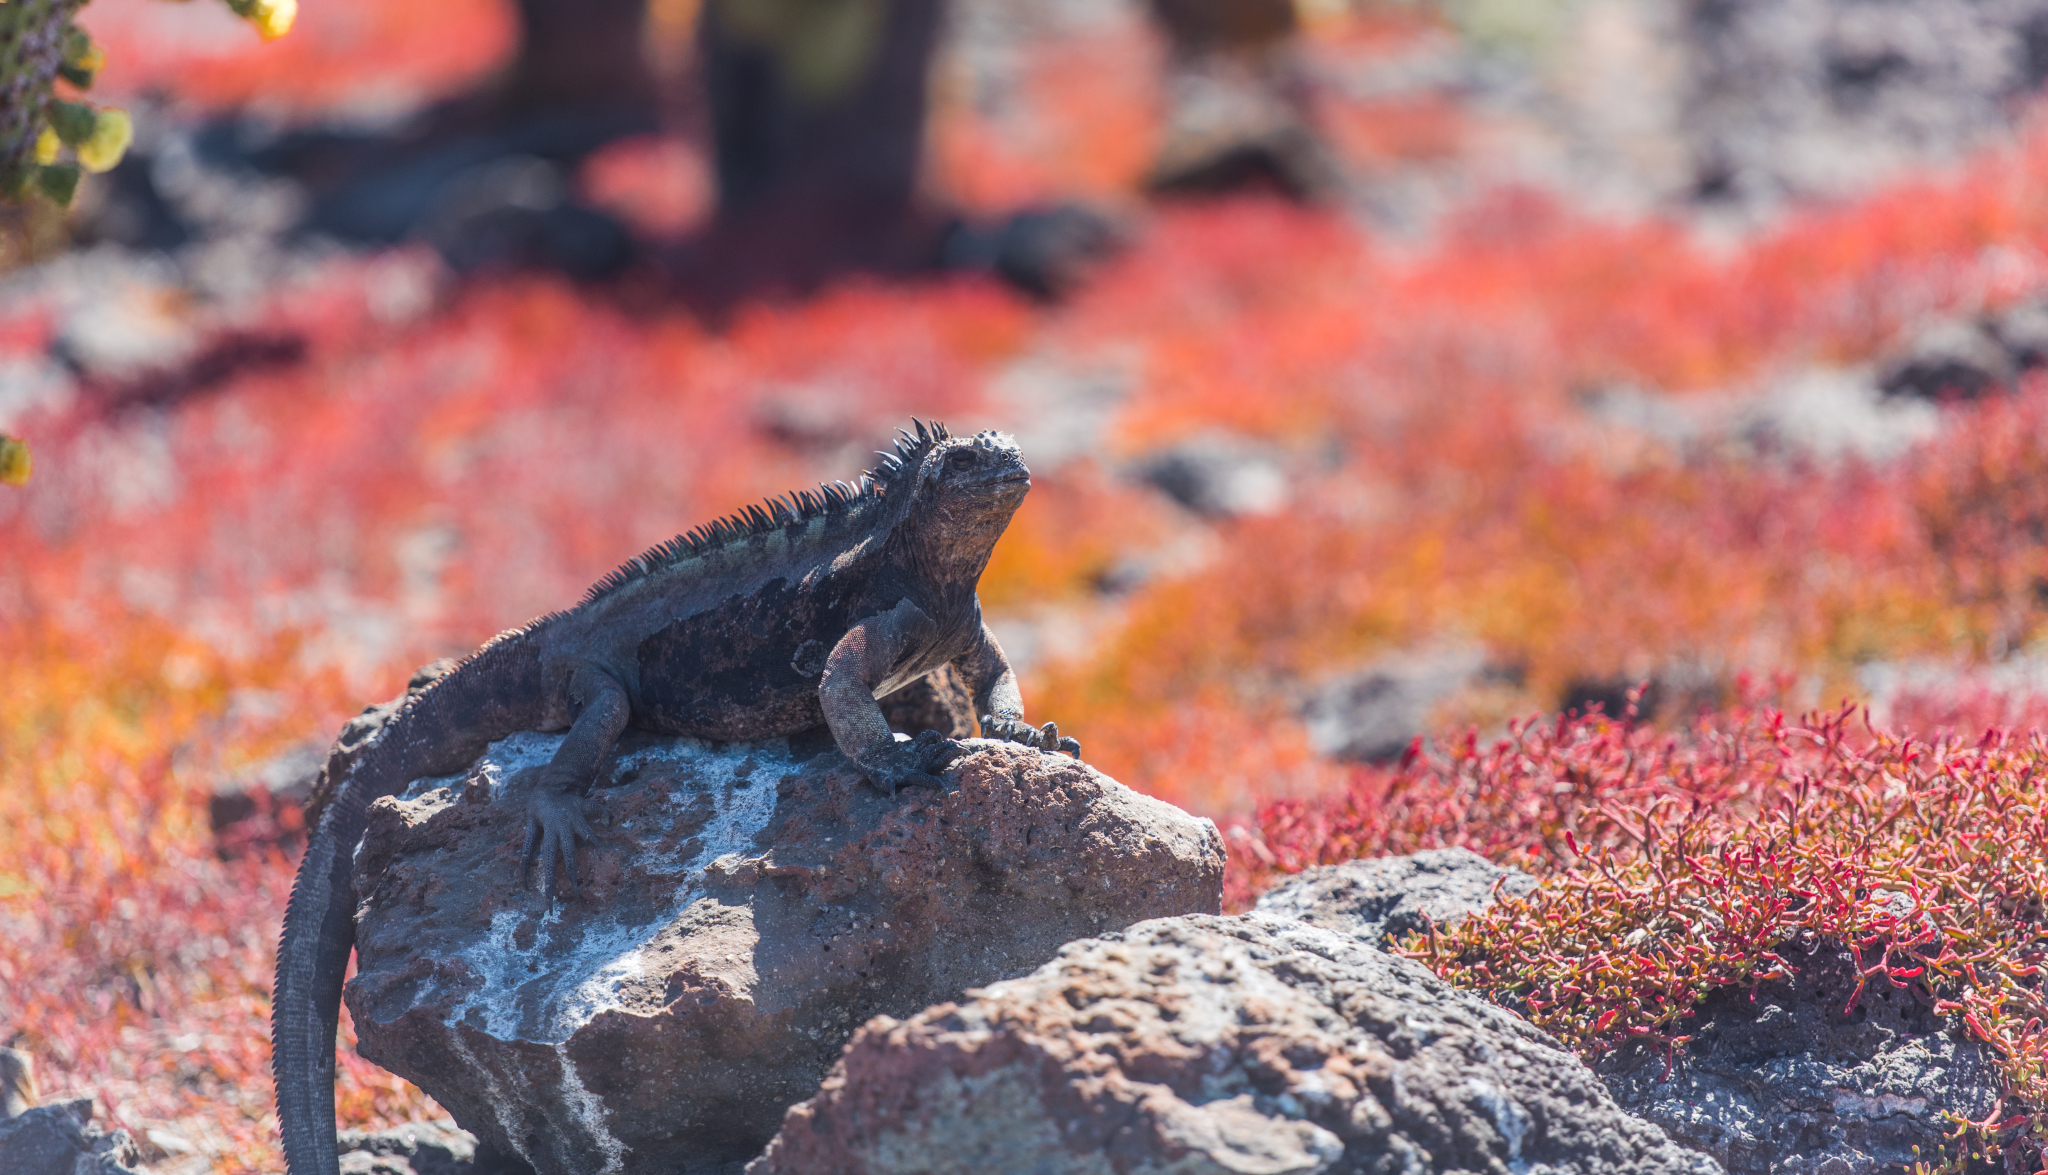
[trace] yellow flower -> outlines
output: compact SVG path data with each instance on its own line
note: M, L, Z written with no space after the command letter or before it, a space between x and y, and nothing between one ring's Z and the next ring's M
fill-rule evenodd
M82 55L77 61L68 63L89 74L95 74L105 67L106 57L103 49L95 43L88 42Z
M116 108L103 108L98 111L93 131L89 138L77 146L76 155L82 167L91 172L105 172L118 164L133 139L132 121L126 111Z
M26 442L0 434L0 483L18 486L26 483L31 473L31 458Z
M297 11L297 0L257 0L251 6L247 16L255 25L264 40L274 40L285 35L293 25Z
M53 128L45 126L37 138L34 147L34 159L39 164L46 165L56 163L61 145L61 140Z

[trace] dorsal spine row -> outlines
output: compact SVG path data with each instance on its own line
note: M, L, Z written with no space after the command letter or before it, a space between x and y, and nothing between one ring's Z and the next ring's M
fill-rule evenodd
M578 606L587 605L626 584L706 552L771 531L801 525L821 516L845 513L862 504L886 499L913 475L932 448L952 436L942 423L912 420L916 431L900 430L892 452L879 452L876 468L862 473L857 486L841 481L820 485L816 491L802 490L776 496L686 532L653 547L620 565L593 585Z

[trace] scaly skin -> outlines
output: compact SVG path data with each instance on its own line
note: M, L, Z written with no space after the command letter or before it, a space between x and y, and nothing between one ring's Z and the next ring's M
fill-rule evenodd
M941 785L936 775L961 747L932 731L898 743L876 700L950 663L971 689L985 735L1078 755L1077 741L1026 724L1015 674L982 619L975 586L994 546L1029 489L1029 473L1013 441L994 432L954 439L942 426L918 424L857 488L840 485L775 500L652 549L600 581L581 603L498 637L407 701L307 812L312 832L285 917L273 1007L274 1070L289 1175L337 1175L332 1069L342 981L354 939L352 861L371 803L418 778L460 771L495 740L520 730L567 731L552 761L509 780L506 794L527 807L528 827L521 876L538 860L542 903L552 903L558 859L573 886L577 843L593 839L581 803L625 727L737 742L786 735L826 723L840 749L883 789Z

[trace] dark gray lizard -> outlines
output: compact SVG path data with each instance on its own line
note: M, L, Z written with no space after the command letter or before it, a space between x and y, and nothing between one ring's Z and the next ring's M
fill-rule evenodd
M994 431L956 439L942 426L917 423L856 487L841 483L768 501L652 548L600 580L578 605L502 634L406 701L308 813L312 832L285 915L273 1003L273 1064L289 1175L336 1175L333 1063L341 988L354 937L353 856L372 802L419 778L461 771L494 740L524 730L568 732L551 762L507 781L507 796L525 796L529 821L522 861L540 860L543 902L552 899L558 855L574 885L576 843L594 836L582 813L583 798L625 727L718 740L755 740L827 725L837 745L873 782L892 793L906 785L939 786L934 771L960 747L931 731L908 743L896 740L876 700L950 663L971 689L985 735L1079 755L1076 740L1026 725L1015 674L982 617L976 587L994 546L1030 487L1029 473L1013 440Z

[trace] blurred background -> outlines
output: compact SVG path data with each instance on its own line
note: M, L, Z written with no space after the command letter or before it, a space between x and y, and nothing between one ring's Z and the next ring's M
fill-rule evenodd
M639 549L768 494L854 474L913 416L1017 434L1036 482L982 586L1035 718L1079 736L1096 767L1225 823L1274 800L1328 795L1436 740L1494 737L1512 717L1596 707L1672 728L1729 705L1868 706L1871 723L1928 732L2037 722L2048 686L2048 142L2036 100L2048 72L2048 1L2021 0L310 0L275 42L212 0L91 0L76 17L105 55L88 97L128 111L134 138L116 167L84 177L68 209L34 195L0 209L0 430L34 454L26 482L0 486L0 1035L38 1052L49 1084L95 1092L167 1171L274 1167L262 1019L299 793L346 717L400 691L413 668L564 603ZM367 1125L421 1113L422 1094L348 1056L342 1114Z

